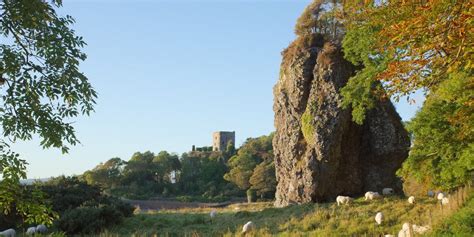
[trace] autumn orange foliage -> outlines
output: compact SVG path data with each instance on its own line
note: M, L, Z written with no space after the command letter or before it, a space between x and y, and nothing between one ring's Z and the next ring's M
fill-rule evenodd
M437 85L449 73L455 71L472 71L474 64L473 56L474 52L474 30L473 26L474 20L474 0L427 0L423 1L405 0L397 1L376 1L378 5L373 1L345 1L345 12L349 13L348 18L349 22L361 22L375 26L380 29L376 37L374 48L380 52L390 52L391 59L384 70L377 75L376 79L385 82L385 88L388 94L407 94L421 88L429 89Z

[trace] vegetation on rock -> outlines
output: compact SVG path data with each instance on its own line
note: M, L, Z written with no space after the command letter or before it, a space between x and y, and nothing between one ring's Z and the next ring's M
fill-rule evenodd
M305 139L305 141L309 144L313 144L316 142L315 139L315 130L313 113L311 111L311 106L308 106L303 114L301 118L301 130Z

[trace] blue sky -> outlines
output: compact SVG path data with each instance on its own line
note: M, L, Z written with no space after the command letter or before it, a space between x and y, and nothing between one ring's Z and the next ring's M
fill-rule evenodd
M89 57L81 66L81 70L87 75L99 94L95 113L89 116L76 119L75 127L82 144L72 147L69 154L63 155L57 150L42 150L37 139L14 144L13 149L29 162L28 177L33 178L79 174L112 157L118 157L128 160L134 152L149 150L155 152L163 150L180 153L188 151L193 144L198 146L211 145L211 132L219 130L236 131L237 143L241 144L246 138L269 134L273 129L272 88L278 78L281 51L294 39L293 28L295 21L310 0L264 1L233 1L229 0L175 1L66 1L59 13L72 15L77 21L73 28L89 43L84 50ZM403 119L411 118L419 104L409 105L403 103L396 106Z

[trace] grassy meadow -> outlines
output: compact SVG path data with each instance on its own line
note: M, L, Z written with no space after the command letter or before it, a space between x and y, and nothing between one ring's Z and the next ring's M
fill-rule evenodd
M256 230L246 236L382 236L386 234L396 235L405 221L418 225L430 225L433 230L427 235L473 236L473 218L474 202L472 190L466 188L450 195L450 204L442 207L435 198L423 197L417 197L415 205L408 204L407 198L398 196L386 197L382 200L366 201L362 198L358 198L350 206L338 206L334 203L320 203L297 205L282 208L274 208L271 202L246 204L236 204L223 208L219 208L217 217L212 220L209 216L210 208L184 209L172 211L151 211L136 213L132 218L127 218L123 224L103 232L99 236L226 236L245 236L241 235L242 226L249 220L256 224ZM384 213L385 219L384 223L378 227L374 220L375 214L380 211Z

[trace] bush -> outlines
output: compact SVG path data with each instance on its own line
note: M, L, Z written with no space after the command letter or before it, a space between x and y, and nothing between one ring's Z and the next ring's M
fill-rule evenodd
M121 223L123 218L132 216L134 208L129 204L115 197L104 195L102 191L99 187L90 185L76 177L58 177L42 185L41 188L48 196L54 210L59 213L60 218L54 222L55 227L69 235L74 234L86 234L97 233L107 227Z
M56 225L60 230L65 232L70 235L73 234L86 234L97 233L108 227L122 223L123 218L132 216L134 208L129 204L123 202L115 198L109 198L102 202L108 204L100 204L97 206L86 206L92 203L87 203L82 207L67 210L62 214L60 219L56 223Z
M74 209L66 210L61 217L57 222L57 227L68 234L78 234L80 233L85 234L98 233L106 227L118 224L122 221L123 217L120 212L116 209L110 206L104 206L99 208L95 207L83 207Z
M101 191L99 187L90 185L80 180L76 177L66 177L62 176L51 180L44 184L40 186L41 190L49 197L48 199L50 200L54 211L61 213L69 209L73 209L82 205L86 202L97 202L101 197Z

